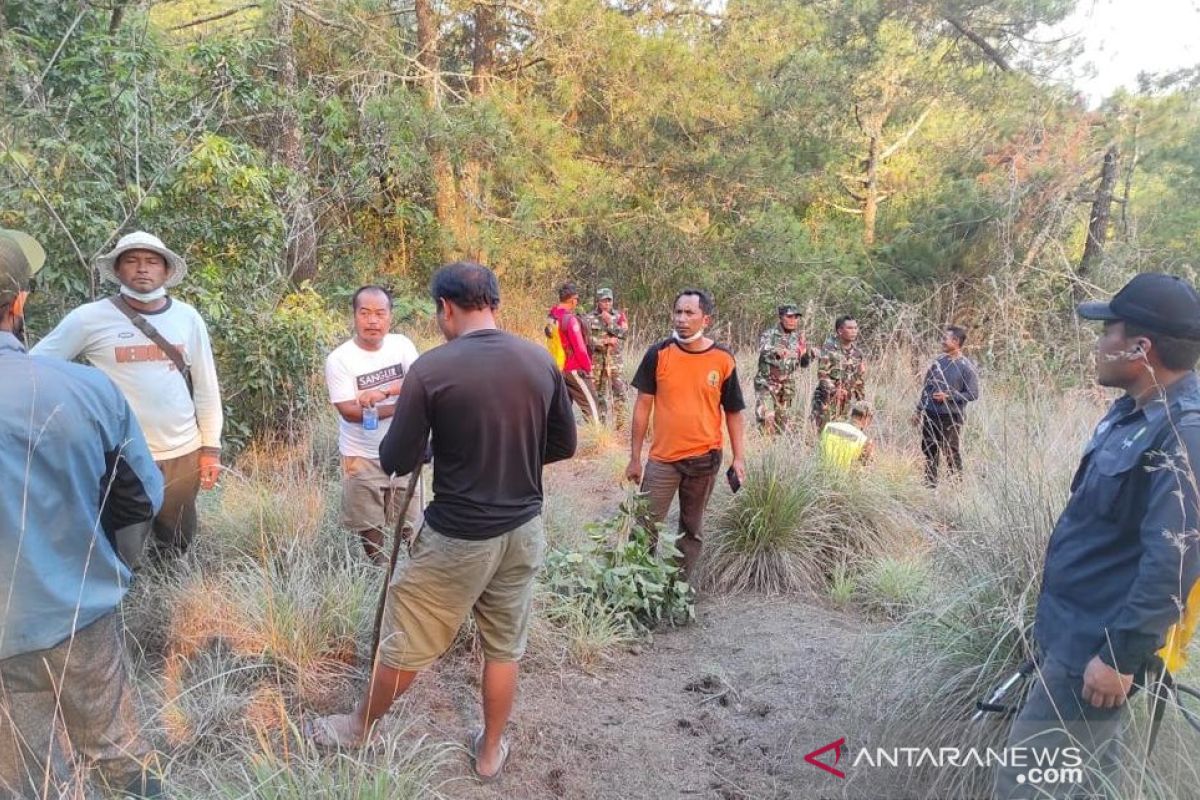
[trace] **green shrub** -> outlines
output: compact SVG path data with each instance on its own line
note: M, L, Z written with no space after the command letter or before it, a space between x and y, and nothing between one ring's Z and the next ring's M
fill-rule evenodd
M863 572L861 585L859 589L865 608L889 618L898 619L916 609L927 592L929 576L926 565L917 557L884 555L871 560Z
M643 495L631 494L621 505L617 515L605 522L587 525L591 545L581 551L554 551L547 557L543 580L551 591L580 601L612 612L616 619L634 629L644 631L652 629L661 623L682 624L694 619L694 591L688 583L679 579L679 571L674 562L680 555L675 543L678 537L657 527L657 553L650 545L655 528L648 520L647 500Z
M840 606L848 605L853 599L858 590L858 578L849 564L843 561L835 565L831 573L827 589L830 599L836 604Z

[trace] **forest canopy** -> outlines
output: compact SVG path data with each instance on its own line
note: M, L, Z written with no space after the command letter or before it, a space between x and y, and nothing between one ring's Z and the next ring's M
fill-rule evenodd
M731 335L749 334L781 299L858 311L915 303L930 324L966 317L993 352L1041 338L1079 296L1116 286L1132 271L1158 269L1192 276L1200 231L1200 72L1145 76L1137 93L1120 92L1092 108L1078 93L1045 77L1072 54L1070 42L1046 42L1042 31L1074 10L1074 0L627 0L395 0L181 0L97 3L8 0L0 17L0 79L6 112L0 128L0 224L34 233L50 253L32 318L52 321L77 302L106 294L88 264L125 230L151 229L188 258L193 275L182 291L207 317L225 355L249 349L260 362L238 365L237 391L269 417L268 399L254 397L309 366L315 354L354 285L380 280L400 290L402 315L429 311L421 288L436 265L458 257L481 260L501 274L510 319L534 320L551 303L554 283L571 277L587 290L612 285L635 321L663 314L665 299L684 283L713 287Z

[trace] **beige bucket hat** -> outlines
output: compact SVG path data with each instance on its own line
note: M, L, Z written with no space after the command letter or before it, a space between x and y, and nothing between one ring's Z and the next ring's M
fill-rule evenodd
M164 286L168 288L178 285L188 272L185 260L165 246L158 237L143 231L136 231L121 237L112 251L96 258L95 265L102 278L117 283L121 283L115 271L115 266L120 256L125 252L138 249L153 251L162 256L167 263L168 273Z

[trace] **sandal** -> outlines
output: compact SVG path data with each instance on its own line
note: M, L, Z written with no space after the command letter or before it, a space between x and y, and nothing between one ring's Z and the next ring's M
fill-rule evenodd
M482 784L490 784L500 779L506 766L510 753L510 747L507 737L502 736L500 746L500 764L495 773L491 775L483 775L478 768L478 754L484 733L484 728L478 728L470 735L468 743L468 753L471 759L473 771L477 780Z

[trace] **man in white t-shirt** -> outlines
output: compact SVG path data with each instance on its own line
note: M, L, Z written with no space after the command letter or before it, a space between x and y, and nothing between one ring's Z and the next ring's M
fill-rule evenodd
M384 536L407 481L407 476L391 476L380 467L379 446L388 430L405 374L418 357L418 350L406 336L389 332L392 324L392 297L384 287L370 285L358 289L352 299L355 335L327 356L325 371L330 400L339 414L339 450L342 457L342 525L360 536L366 553L375 563L386 564L389 558L383 551ZM411 538L420 512L418 504L411 504L406 512L406 527ZM375 412L377 423L373 429L364 425L364 412L368 408Z
M196 497L200 489L212 489L219 475L223 411L214 358L205 322L193 307L168 295L166 290L179 284L187 273L186 262L153 235L139 231L122 236L115 248L95 261L102 278L120 285L119 294L77 307L31 350L31 354L72 360L81 357L107 374L123 393L143 431L152 455L165 480L164 502L154 522L154 552L158 557L183 555L197 529Z

